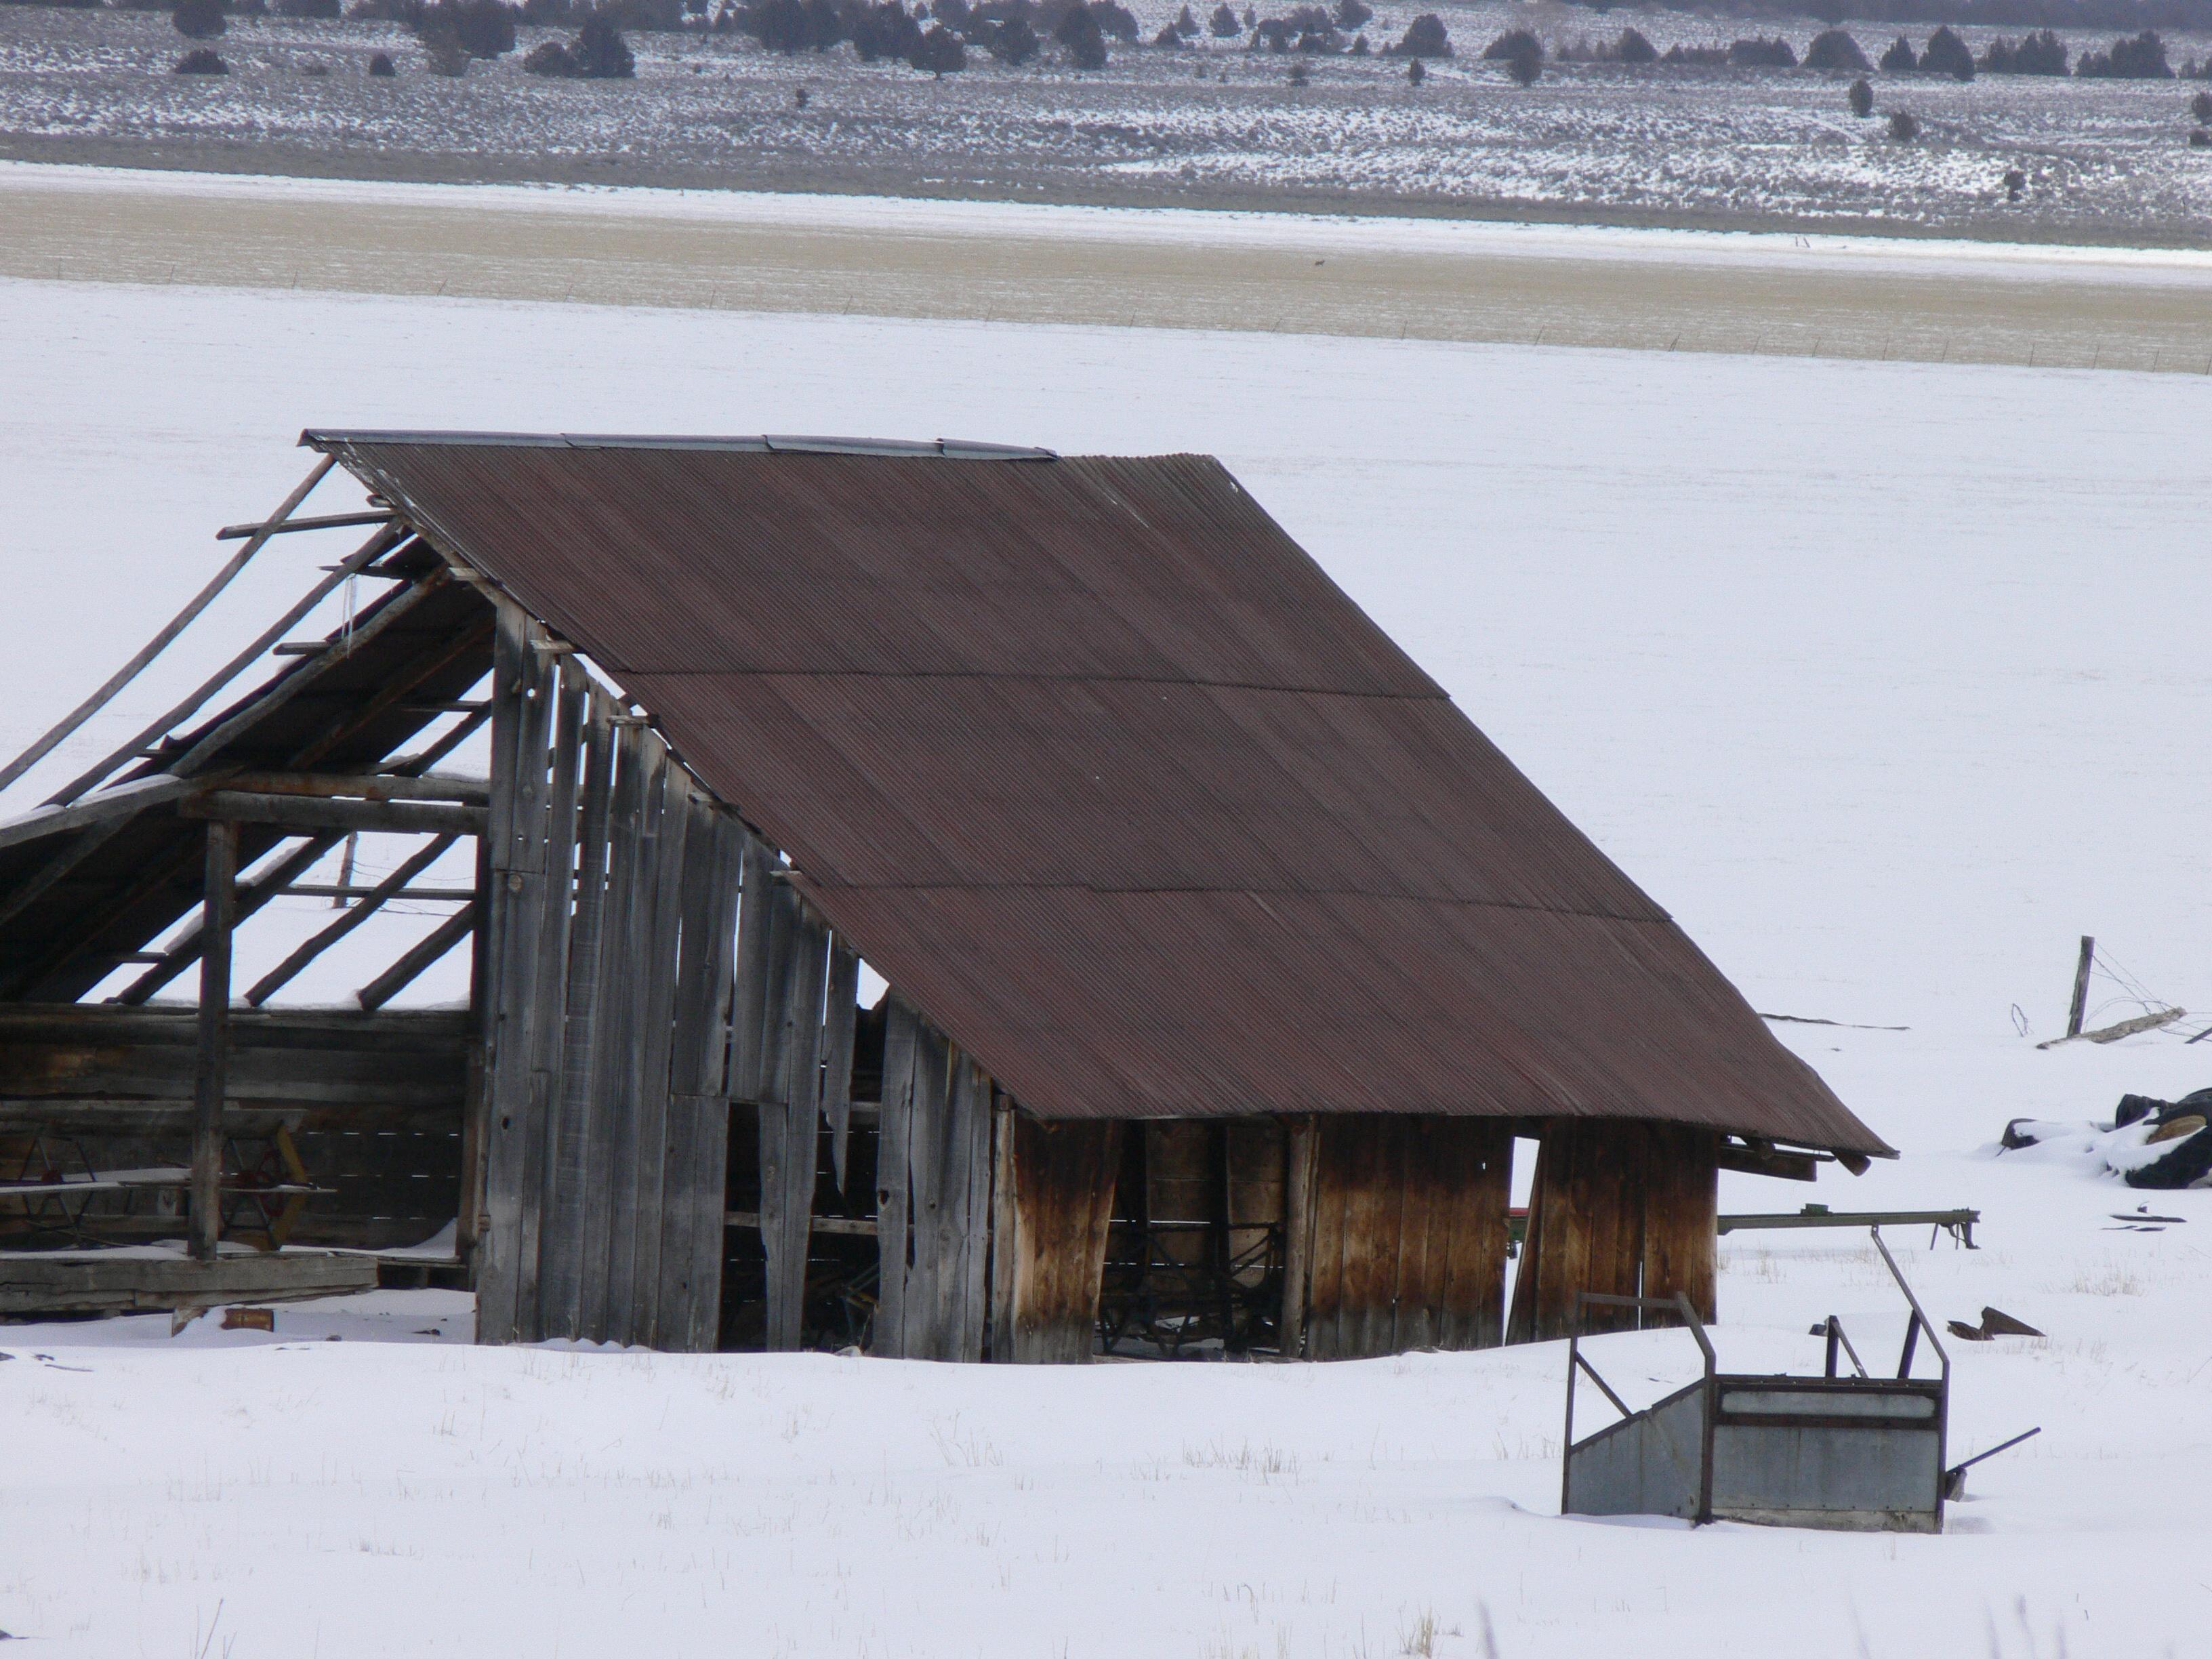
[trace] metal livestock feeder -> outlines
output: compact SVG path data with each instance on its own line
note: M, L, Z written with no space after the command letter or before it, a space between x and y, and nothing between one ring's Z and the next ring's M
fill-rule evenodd
M1943 1522L1949 1358L1875 1228L1873 1238L1912 1313L1894 1377L1869 1376L1833 1316L1828 1319L1826 1374L1818 1377L1723 1373L1704 1326L1687 1300L1583 1294L1577 1300L1577 1324L1583 1304L1670 1311L1679 1316L1703 1352L1703 1376L1640 1412L1632 1412L1587 1360L1579 1335L1570 1338L1562 1503L1564 1515L1665 1515L1700 1523L1717 1520L1838 1529L1940 1533ZM1577 1370L1589 1377L1622 1418L1577 1443L1573 1437ZM1911 1375L1919 1338L1923 1330L1941 1366L1932 1380ZM1838 1355L1848 1355L1856 1375L1838 1375Z

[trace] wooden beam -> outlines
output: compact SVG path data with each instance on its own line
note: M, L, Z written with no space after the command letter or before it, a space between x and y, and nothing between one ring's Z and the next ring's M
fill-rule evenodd
M239 890L236 920L243 921L286 890L292 879L325 857L343 837L336 833L312 837ZM203 936L197 925L167 950L159 961L110 1000L127 1006L142 1005L199 958Z
M226 819L289 829L354 830L405 834L481 834L486 823L484 807L411 801L386 801L315 798L216 789L181 801L179 815L191 818Z
M365 923L386 902L400 895L409 882L426 870L458 842L459 836L448 835L437 836L400 865L388 878L368 890L361 903L344 911L338 918L304 942L246 991L246 1001L258 1008L331 946Z
M74 799L128 761L143 757L149 748L205 704L349 577L364 572L369 565L405 538L380 531L195 690L71 781L49 800L58 804Z
M154 637L88 698L0 770L0 792L10 787L109 702L191 624L228 586L264 544L276 525L286 520L330 471L333 461L325 456L290 494L258 534L252 537Z
M222 1220L219 1186L222 1146L222 1110L227 1082L231 965L238 837L236 824L217 820L207 830L198 1055L191 1204L191 1251L197 1260L213 1262L216 1255Z
M215 1261L125 1255L56 1258L13 1252L0 1253L0 1316L22 1317L70 1313L126 1314L236 1302L264 1303L315 1298L373 1290L378 1283L377 1262L371 1256L288 1253L228 1255Z
M45 806L0 825L0 849L54 836L118 818L125 817L179 799L192 787L188 781L163 774L128 782L65 806Z
M284 886L278 896L343 899L367 899L377 894L379 886L356 884L294 884ZM475 887L410 887L387 894L387 901L431 902L471 902L478 896ZM159 953L148 953L143 959L149 961L161 960Z
M370 801L446 801L480 806L489 804L489 780L436 775L407 775L384 773L349 775L331 774L252 772L226 775L209 787L228 792L318 798L356 798Z
M238 540L342 527L392 524L395 515L388 511L368 511L312 516L222 526L216 533L216 541Z
M367 1012L380 1009L473 933L478 922L474 906L449 915L428 935L411 947L381 974L356 994L359 1006Z

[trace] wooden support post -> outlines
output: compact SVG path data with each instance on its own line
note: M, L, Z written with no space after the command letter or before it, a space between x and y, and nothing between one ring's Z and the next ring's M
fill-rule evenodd
M912 1203L911 1165L915 1073L920 1024L915 1010L893 990L886 1008L884 1063L879 1121L876 1195L879 1246L878 1303L872 1337L872 1352L884 1358L908 1356L908 1303Z
M1313 1209L1315 1162L1319 1143L1315 1121L1310 1115L1291 1118L1286 1128L1287 1141L1285 1218L1285 1256L1281 1308L1279 1318L1279 1352L1285 1359L1303 1357L1314 1228Z
M228 1084L231 966L238 837L235 823L216 822L208 826L203 907L203 934L195 1085L195 1121L191 1200L191 1253L198 1260L211 1261L216 1257L222 1222L220 1188L223 1107Z
M2066 1032L2068 1037L2078 1037L2082 1030L2095 947L2094 938L2082 935L2080 941L2080 948Z

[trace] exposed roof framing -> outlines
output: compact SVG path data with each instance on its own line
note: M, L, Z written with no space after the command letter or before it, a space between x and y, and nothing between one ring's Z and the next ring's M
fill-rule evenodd
M194 787L198 781L228 781L235 774L426 772L451 746L442 738L419 755L393 759L403 746L445 715L489 670L493 622L490 605L421 542L373 546L378 570L398 583L314 650L288 659L280 672L188 726L165 732L122 763L112 782L96 771L70 787L106 786L0 828L0 1000L72 1001L167 932L200 902L207 810L223 811L223 797ZM290 836L307 836L303 847L285 859L278 886L335 845L343 830L281 827L270 817L240 826L241 868ZM149 995L196 959L189 940L124 994L131 1001ZM263 659L255 652L234 661L229 676ZM240 908L251 910L263 895L247 888Z

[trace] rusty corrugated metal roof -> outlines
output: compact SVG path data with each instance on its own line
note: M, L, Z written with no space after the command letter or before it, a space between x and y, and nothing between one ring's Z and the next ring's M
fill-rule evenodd
M1565 819L1211 458L1065 458L979 446L878 446L831 440L650 440L312 434L450 555L483 573L620 679L702 780L785 848L811 902L1031 1110L1050 1118L1352 1111L1652 1117L1850 1152L1887 1150L1764 1024L1671 920Z

